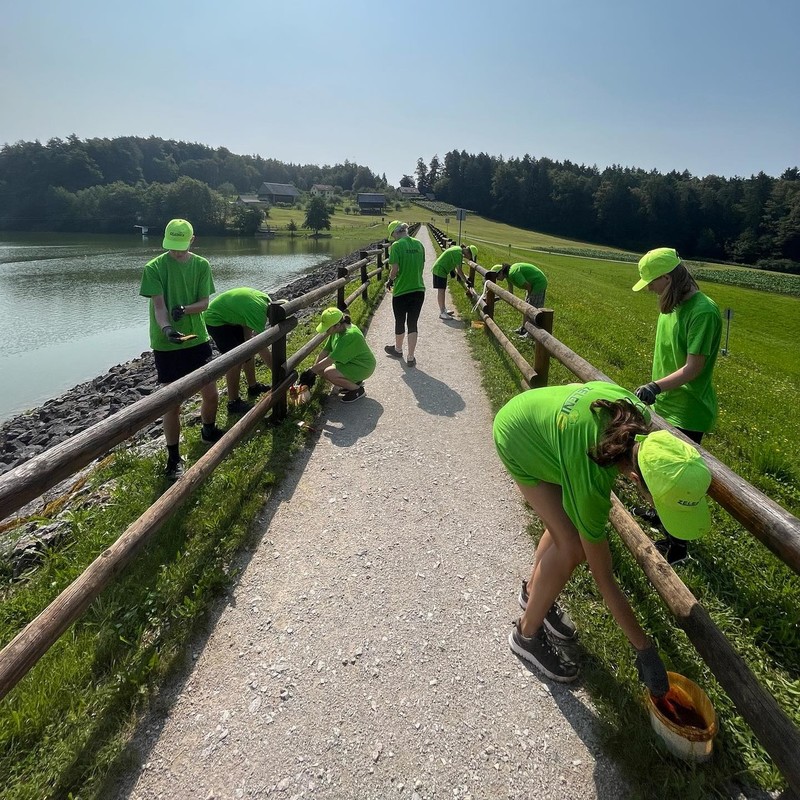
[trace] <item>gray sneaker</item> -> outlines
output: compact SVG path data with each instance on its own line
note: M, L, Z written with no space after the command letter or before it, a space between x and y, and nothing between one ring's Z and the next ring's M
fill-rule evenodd
M549 634L558 639L568 641L574 639L577 634L577 628L568 613L556 601L547 612L544 620L544 624ZM518 597L518 602L521 608L525 611L528 601L527 582L523 580Z
M577 679L579 672L578 666L566 658L550 640L546 634L543 626L530 638L523 636L517 620L508 640L511 650L518 656L535 667L546 676L558 682L567 683L572 682Z

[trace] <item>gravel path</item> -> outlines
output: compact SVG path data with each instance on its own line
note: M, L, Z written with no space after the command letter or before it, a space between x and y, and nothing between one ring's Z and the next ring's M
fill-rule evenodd
M416 369L384 355L382 346L394 340L390 297L385 298L373 320L367 337L380 362L363 399L348 406L331 396L318 423L322 434L263 509L259 544L241 559L242 577L220 606L205 638L197 643L188 670L158 699L161 712L144 721L133 744L139 766L118 785L113 796L136 798L432 798L610 798L628 794L615 768L597 751L595 713L579 685L568 688L539 679L509 652L507 642L520 578L528 572L532 552L522 500L496 457L491 438L491 412L459 321L439 321L434 291L429 289L421 317ZM428 263L435 257L426 228L420 231Z

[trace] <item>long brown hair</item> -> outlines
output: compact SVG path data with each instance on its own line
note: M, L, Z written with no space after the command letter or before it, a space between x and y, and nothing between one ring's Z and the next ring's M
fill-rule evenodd
M593 413L601 413L606 412L609 416L609 420L598 442L588 453L589 457L601 467L611 466L625 460L631 460L631 454L635 444L635 435L649 433L650 427L642 413L633 403L625 399L611 400L601 399L593 402L590 407Z
M659 305L661 313L669 314L682 302L699 290L698 285L686 267L681 262L668 274L671 279L666 289L659 297Z

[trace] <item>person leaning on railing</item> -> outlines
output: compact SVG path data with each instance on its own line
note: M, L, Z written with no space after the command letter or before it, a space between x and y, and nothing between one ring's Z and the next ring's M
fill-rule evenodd
M511 650L557 682L575 681L580 669L563 654L556 642L573 638L577 632L573 622L556 601L576 567L585 560L605 602L635 650L638 675L653 695L663 695L668 689L667 675L659 654L642 629L614 577L612 560L606 533L613 484L620 474L632 482L641 495L654 504L666 528L680 536L696 538L710 530L710 514L705 494L712 479L708 467L694 448L665 431L650 432L650 413L634 394L614 384L599 381L527 390L513 398L497 413L492 431L499 457L545 528L535 552L535 561L528 581L522 585L519 601L524 610L509 637Z
M638 262L639 280L633 287L633 291L647 290L658 295L660 312L658 320L650 382L637 388L634 393L647 405L652 405L658 414L696 443L701 443L704 433L712 429L718 413L718 405L712 377L720 346L722 330L721 314L716 303L702 292L675 250L671 248L657 248L646 253ZM687 558L687 544L666 532L666 537L654 544L671 565ZM654 525L659 525L658 515L650 507L636 506L631 511Z
M247 287L239 287L222 292L210 302L204 318L209 333L221 354L225 354L266 329L270 298L266 293ZM225 375L228 398L227 409L229 414L245 414L254 406L240 397L240 379L243 366L248 386L247 397L253 399L270 390L270 385L257 382L254 357L243 363L233 366ZM272 364L271 354L267 346L258 352L263 362L271 369Z
M452 278L459 276L466 285L468 281L462 269L462 264L465 257L474 261L477 257L477 246L454 245L445 249L435 261L432 266L433 288L437 290L437 299L440 319L448 320L453 316L454 311L446 309L445 299L448 273Z
M519 263L496 265L492 268L497 272L497 281L507 279L512 293L514 286L525 290L525 301L537 309L544 306L548 280L544 273L535 265L529 263L517 262ZM524 338L528 335L523 323L516 332Z
M213 358L209 338L202 316L215 289L208 260L189 251L195 237L191 223L182 219L173 219L166 226L163 243L166 252L147 263L141 280L140 295L150 298L150 342L153 350L159 383L169 384L197 370ZM163 414L163 425L167 451L166 477L171 480L179 479L184 470L179 450L180 426L180 404ZM218 405L218 393L215 381L201 387L201 442L212 445L225 433L217 428L215 422Z
M362 383L373 374L376 366L376 360L360 329L339 308L331 307L323 311L320 322L316 328L317 333L328 332L328 337L322 345L322 350L313 366L300 375L299 383L311 387L317 375L345 390L341 395L342 402L353 402L363 397L366 393Z

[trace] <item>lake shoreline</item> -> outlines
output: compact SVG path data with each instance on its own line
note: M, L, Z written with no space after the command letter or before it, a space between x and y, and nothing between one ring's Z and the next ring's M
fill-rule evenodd
M89 381L77 385L37 407L12 417L0 423L0 476L54 446L79 433L158 389L152 351L148 351L113 368ZM321 285L335 280L339 266L347 266L360 259L360 250L378 247L383 242L375 242L341 258L322 265L271 293L272 299L293 299ZM161 435L161 422L155 422L137 433L136 438L155 438ZM142 324L147 327L146 316Z

